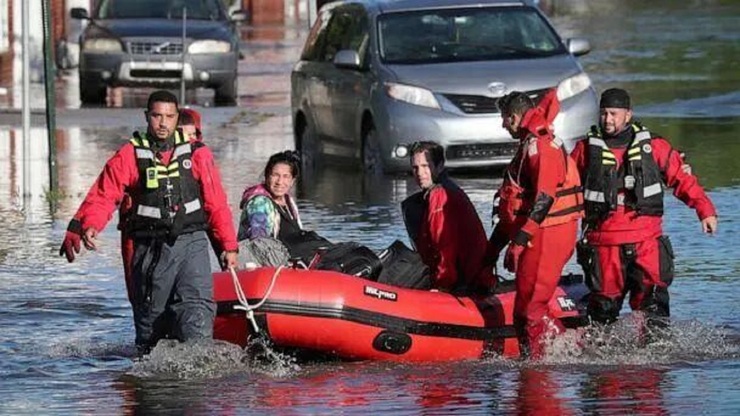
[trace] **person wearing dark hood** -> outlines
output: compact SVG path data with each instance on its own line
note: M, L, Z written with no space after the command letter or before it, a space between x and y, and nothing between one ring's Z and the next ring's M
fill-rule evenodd
M584 185L585 213L585 238L579 242L579 263L583 266L591 292L588 308L589 315L596 322L609 324L617 319L626 295L630 295L629 303L632 310L643 311L648 325L654 324L659 327L665 325L670 315L668 287L672 282L674 273L673 252L670 240L662 232L664 188L673 188L673 194L697 212L703 232L712 234L717 231L718 222L715 207L678 151L665 139L633 120L631 99L626 90L613 88L603 92L600 99L600 125L592 127L585 140L578 142L572 153Z
M410 157L413 176L421 191L407 198L402 204L404 219L410 237L424 264L430 268L431 288L447 292L464 292L487 291L495 287L495 279L491 265L484 263L487 243L485 231L475 208L465 192L450 178L445 168L444 148L434 141L419 141L410 146Z
M237 263L237 241L226 196L211 152L202 142L185 138L177 129L179 111L176 96L166 91L155 91L149 97L145 114L148 126L146 134L134 133L133 138L108 160L68 227L60 252L71 263L80 251L81 242L88 250L97 250L97 238L126 194L132 197L131 215L126 224L126 234L134 239L134 253L132 261L133 308L137 348L146 353L161 338L169 335L185 341L212 337L215 307L212 297L212 280L208 237L205 230L209 227L217 244L216 252L222 253L222 268L235 267Z
M572 255L577 238L578 222L584 213L578 173L571 158L567 154L561 141L553 135L551 124L560 109L555 90L551 90L543 97L538 106L524 93L515 91L498 100L504 127L520 142L517 152L505 171L503 183L495 197L498 203L498 219L489 242L489 261L495 264L501 252L508 245L504 261L505 269L515 273L516 296L514 310L514 321L523 355L535 359L542 358L546 340L565 332L562 323L551 314L548 305L556 290L564 266Z

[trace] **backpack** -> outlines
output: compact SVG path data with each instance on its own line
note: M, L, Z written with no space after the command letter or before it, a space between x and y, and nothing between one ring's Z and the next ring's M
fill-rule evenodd
M431 273L428 267L423 262L419 254L406 246L403 242L396 240L386 249L381 252L379 256L382 264L382 269L377 281L381 283L407 288L426 290L431 289Z

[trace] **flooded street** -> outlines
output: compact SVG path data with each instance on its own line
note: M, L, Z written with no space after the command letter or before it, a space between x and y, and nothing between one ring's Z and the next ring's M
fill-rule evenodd
M0 414L395 414L520 414L679 415L740 413L740 249L740 215L736 210L740 194L740 3L727 1L651 2L564 1L554 2L552 20L563 37L582 36L590 40L593 52L580 59L599 91L618 85L632 92L636 118L684 152L720 212L719 234L705 237L694 212L672 196L666 198L665 232L670 235L676 254L677 277L671 289L673 329L670 339L644 348L636 347L627 316L622 332L616 331L608 348L576 354L566 345L556 345L550 361L536 365L494 358L473 362L430 364L299 362L285 355L268 362L252 362L239 347L219 343L193 346L159 345L147 360L134 360L132 316L123 281L116 216L101 235L98 252L85 252L73 265L57 255L67 224L105 162L133 131L144 127L143 94L124 95L121 109L79 109L75 71L64 76L57 123L59 195L49 195L45 129L35 124L28 186L34 194L24 201L21 130L17 113L0 110L0 391ZM208 93L194 96L195 108L203 114L205 139L217 158L236 222L239 198L245 186L258 182L269 154L292 147L289 73L307 33L300 26L287 28L280 40L245 39L240 67L239 108L210 107ZM378 251L397 239L407 241L399 208L400 201L418 189L407 177L364 178L356 171L325 167L296 187L303 224L334 241L358 241ZM492 193L500 183L500 171L454 173L471 198L489 232ZM581 272L572 259L566 271ZM58 202L58 210L51 214L50 202Z

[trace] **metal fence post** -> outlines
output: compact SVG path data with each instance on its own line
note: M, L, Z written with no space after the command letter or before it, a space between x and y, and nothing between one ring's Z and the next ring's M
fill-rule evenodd
M43 26L44 66L44 72L46 99L46 113L47 135L49 151L48 157L49 179L49 191L51 195L49 199L53 213L56 208L56 198L54 194L58 187L56 165L56 129L55 122L56 96L55 92L56 70L53 58L52 49L53 45L51 21L51 7L50 0L43 0L42 4L43 8Z

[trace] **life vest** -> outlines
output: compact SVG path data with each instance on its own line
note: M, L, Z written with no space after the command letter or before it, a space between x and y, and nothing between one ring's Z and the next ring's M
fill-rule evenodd
M137 237L175 237L182 234L206 229L206 224L202 200L199 187L192 173L192 153L204 145L199 142L191 143L175 132L175 145L170 163L166 166L158 159L151 147L151 142L147 135L134 134L130 142L134 145L140 180L140 185L132 192L133 204L131 212L131 219L127 222L130 235Z
M595 125L587 135L588 145L588 163L585 180L584 194L587 222L595 224L604 219L620 205L625 205L642 215L659 216L663 215L663 184L661 172L652 154L652 136L649 130L638 124L631 124L635 136L626 151L626 159L618 169L616 158L603 139L599 129Z
M532 135L523 141L514 160L507 169L503 184L497 194L499 201L498 212L499 220L511 231L521 228L526 223L533 208L536 195L533 194L534 190L526 189L521 185L521 174L525 161L524 149L528 147L528 143L537 136ZM577 220L583 216L583 196L581 190L580 177L574 161L566 152L560 139L555 138L551 140L562 152L566 167L566 176L564 181L557 186L554 202L539 226L548 227Z

